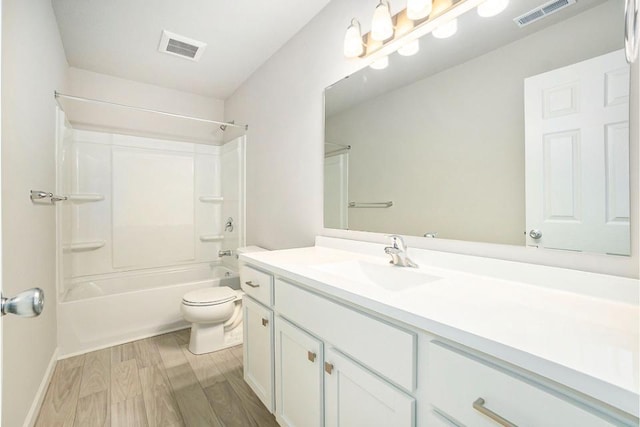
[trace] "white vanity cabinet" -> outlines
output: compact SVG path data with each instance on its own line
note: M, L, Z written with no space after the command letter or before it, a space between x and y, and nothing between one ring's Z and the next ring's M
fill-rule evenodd
M321 427L323 423L323 349L322 342L277 315L275 321L275 361L276 419L282 427Z
M595 408L589 408L560 393L555 393L541 384L518 376L512 372L442 343L434 341L429 344L428 383L428 400L434 409L461 424L467 426L491 427L496 425L562 427L568 426L597 427L620 425L595 413Z
M325 351L325 427L339 427L364 426L368 427L409 426L415 426L415 399L401 391L334 349L330 348Z
M415 398L408 393L415 389L416 379L415 362L416 336L412 333L313 293L291 282L276 277L274 284L276 321L276 411L278 421L284 426L333 426L337 427L378 426L410 427L415 425ZM299 423L293 422L291 414L301 412ZM291 403L305 404L306 408L292 408ZM314 358L314 364L307 363ZM324 359L321 351L324 346Z
M249 286L250 293L245 299L245 379L283 427L324 426L338 427L379 426L408 427L497 426L638 426L637 418L541 375L531 368L522 368L487 354L486 347L481 352L448 337L401 321L355 303L346 296L327 293L327 288L300 275L289 276L286 269L276 269L270 274L268 264L261 264L259 268L244 265L242 280L248 277L269 292L256 292L257 287Z
M244 368L244 379L268 409L273 413L274 405L273 385L274 381L274 364L273 345L274 341L273 324L273 311L256 302L246 296L243 300L243 322L244 344L243 348Z
M274 314L271 308L273 297L273 276L269 273L241 263L240 268L241 286L246 295L243 299L243 322L244 344L243 348L244 366L244 379L267 408L273 413L275 407L274 396Z

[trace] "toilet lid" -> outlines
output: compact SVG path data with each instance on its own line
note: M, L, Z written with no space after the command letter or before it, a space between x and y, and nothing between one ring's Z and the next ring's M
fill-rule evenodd
M226 286L221 286L219 287L212 287L195 290L184 295L183 302L188 305L213 305L235 300L237 297L236 291Z

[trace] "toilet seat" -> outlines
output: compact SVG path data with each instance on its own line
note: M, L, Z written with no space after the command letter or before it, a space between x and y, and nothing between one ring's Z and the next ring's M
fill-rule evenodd
M220 287L213 287L200 289L189 292L184 295L182 302L184 305L193 306L209 306L222 304L237 299L237 292L226 286L222 286Z

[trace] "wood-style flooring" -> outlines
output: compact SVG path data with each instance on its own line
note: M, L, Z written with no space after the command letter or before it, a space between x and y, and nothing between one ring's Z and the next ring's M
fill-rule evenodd
M242 346L197 356L188 351L189 329L132 342L58 361L36 423L37 427L69 426L86 427L185 426L189 427L222 426L256 426L263 427L278 426L274 418L244 381L242 374Z

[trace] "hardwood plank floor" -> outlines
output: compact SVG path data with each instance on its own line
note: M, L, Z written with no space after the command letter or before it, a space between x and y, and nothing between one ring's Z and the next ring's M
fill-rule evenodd
M269 413L242 378L242 345L210 354L196 356L188 351L189 329L133 342L59 361L55 370L36 423L38 427L68 426L87 427L147 427L206 427L210 426L237 427L253 426L262 427L278 426L273 415Z

